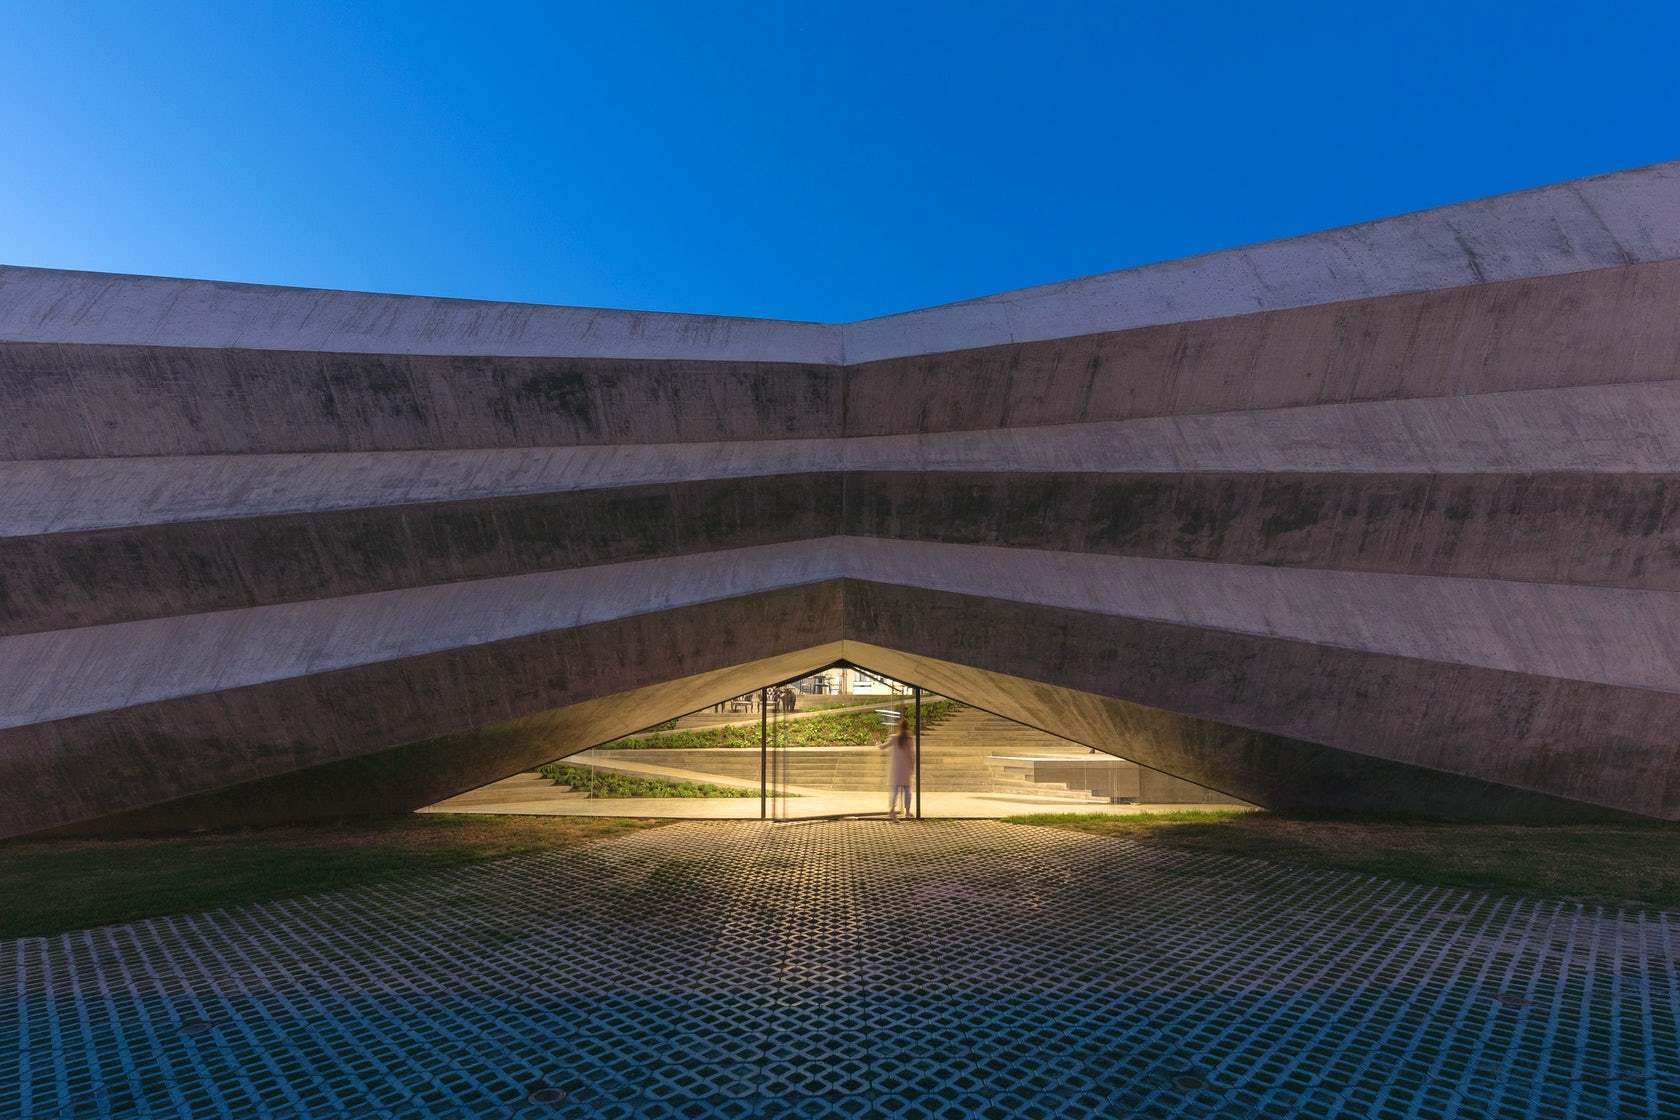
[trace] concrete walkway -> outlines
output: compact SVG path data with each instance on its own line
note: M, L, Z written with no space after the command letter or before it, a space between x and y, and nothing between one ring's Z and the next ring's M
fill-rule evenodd
M218 1117L228 1120L472 1120L1020 1117L1443 1120L1629 1120L1680 1116L1680 988L1675 982L1678 915L1499 897L996 822L759 824L690 822L584 845L298 899L0 944L0 1116L25 1120Z
M569 799L533 797L525 800L476 803L458 797L418 811L428 813L485 813L489 814L611 816L715 820L758 820L761 802L755 798L637 798ZM1030 813L1061 812L1127 814L1212 808L1244 811L1237 806L1207 806L1081 803L1052 799L1033 799L1001 794L936 793L923 795L923 816L944 819L993 819ZM853 792L822 792L783 800L775 811L778 816L808 817L852 815L885 815L885 795Z

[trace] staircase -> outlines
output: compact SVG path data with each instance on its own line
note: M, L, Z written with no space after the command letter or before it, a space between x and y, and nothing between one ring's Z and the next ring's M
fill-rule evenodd
M981 755L1055 755L1088 756L1091 752L1084 746L965 705L949 718L924 732L923 739L924 758L930 753Z
M1095 795L1090 789L1071 786L1065 781L1038 780L1033 777L1034 770L1030 765L1012 764L994 760L990 767L990 792L1015 794L1037 798L1069 799L1082 802L1107 803L1108 798Z
M1031 764L1017 761L1022 758L1108 758L1091 752L1085 747L972 707L964 707L949 719L923 733L924 787L956 791L1019 795L1036 799L1050 798L1088 803L1104 803L1108 800L1064 781L1035 781ZM930 778L939 784L934 788L927 784Z

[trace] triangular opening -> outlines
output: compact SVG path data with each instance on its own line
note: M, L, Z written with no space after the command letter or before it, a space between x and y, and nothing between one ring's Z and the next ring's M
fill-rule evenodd
M554 760L427 807L427 812L784 820L889 816L889 794L898 793L891 810L909 818L985 818L1044 813L1133 812L1203 805L1241 805L1234 798L1004 717L979 705L946 697L843 660L794 679L772 682L608 742L591 744L554 739ZM907 776L890 741L902 722L913 741L920 711L919 742Z

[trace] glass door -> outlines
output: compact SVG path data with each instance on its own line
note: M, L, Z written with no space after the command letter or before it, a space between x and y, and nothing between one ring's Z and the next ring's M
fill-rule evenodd
M765 817L778 822L822 819L920 817L920 690L871 676L883 686L878 690L837 700L824 712L799 712L797 696L774 688L764 690L761 706Z

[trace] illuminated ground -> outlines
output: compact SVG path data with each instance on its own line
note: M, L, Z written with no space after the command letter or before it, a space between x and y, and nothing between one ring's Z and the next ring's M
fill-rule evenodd
M1680 915L1499 898L1330 871L1301 871L1242 857L1144 847L1121 839L990 822L690 823L333 894L0 945L0 1116L671 1117L1651 1117L1680 1114Z

